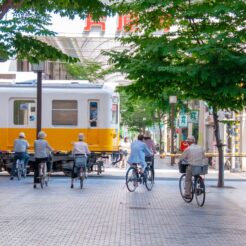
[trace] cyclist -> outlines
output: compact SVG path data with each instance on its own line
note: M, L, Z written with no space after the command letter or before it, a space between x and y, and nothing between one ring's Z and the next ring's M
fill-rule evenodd
M150 160L152 164L151 167L151 169L153 173L153 181L155 176L154 169L154 154L156 154L156 149L154 141L151 138L151 133L148 131L146 131L144 135L144 142L153 153L153 155L151 156L146 157L146 160Z
M83 133L79 133L78 136L78 141L74 143L73 147L73 151L72 152L75 159L77 154L77 156L84 156L85 160L85 165L87 161L87 155L90 154L89 147L88 149L88 145L85 141L84 143L84 135ZM72 168L71 183L71 188L73 188L74 187L73 182L74 182L74 178L76 178L76 176L79 172L81 167L76 167L75 162L74 160L73 170Z
M25 134L24 132L20 132L19 134L19 138L17 138L14 142L14 161L12 166L11 175L10 179L13 180L14 175L16 167L16 163L17 159L23 159L24 161L24 168L26 168L26 164L27 166L29 160L29 156L27 152L28 147L29 149L29 144L27 140L25 140Z
M35 155L34 153L35 158L34 171L34 188L36 188L36 184L39 183L39 178L38 180L39 174L39 163L46 162L46 166L48 161L49 153L54 150L53 149L48 143L45 139L47 136L47 135L44 131L40 131L38 134L38 139L34 141L34 147Z
M203 159L205 159L205 153L202 147L196 144L196 140L194 136L189 136L186 141L189 145L189 147L185 149L185 150L182 155L181 154L180 160L186 160L189 164L186 169L185 184L185 193L184 197L188 199L192 198L191 197L191 193L192 177L192 170L191 165L203 165Z
M129 164L137 163L141 165L141 171L143 174L147 165L145 160L145 156L152 156L153 154L151 150L148 147L143 141L144 139L144 135L140 134L139 133L137 140L134 141L131 145L131 150L130 155L128 161Z

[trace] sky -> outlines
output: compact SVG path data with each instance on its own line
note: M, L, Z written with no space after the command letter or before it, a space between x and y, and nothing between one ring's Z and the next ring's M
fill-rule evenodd
M52 25L49 29L56 32L60 36L83 36L83 33L85 25L85 20L80 19L82 18L77 17L73 20L69 20L71 19L65 17L61 17L58 15L53 14L52 17ZM103 36L114 37L115 35L116 30L117 26L117 16L113 17L107 17L106 22L106 30ZM90 36L100 36L100 31L96 30L90 32Z
M83 31L85 21L78 17L77 17L73 20L69 20L71 19L64 17L60 17L59 15L55 15L55 13L52 17L52 25L49 29L56 32L61 35L64 34L74 34L81 35Z

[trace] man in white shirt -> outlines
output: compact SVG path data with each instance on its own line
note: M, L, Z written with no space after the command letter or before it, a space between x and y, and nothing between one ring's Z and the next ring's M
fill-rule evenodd
M12 167L11 174L11 178L9 179L13 180L15 172L16 167L16 163L17 159L23 159L24 161L24 168L26 168L26 164L27 166L29 160L29 156L27 152L28 147L29 149L29 144L27 140L25 138L25 134L24 132L20 132L19 134L19 138L14 140L14 161Z
M90 152L88 146L88 144L84 142L84 135L83 133L79 133L78 136L78 141L74 143L73 150L72 152L74 156L74 163L72 171L71 182L71 188L75 187L74 186L73 181L74 183L74 178L76 178L76 177L80 171L80 169L81 167L76 165L76 156L80 156L80 160L83 160L85 168L86 171L87 155L91 153Z
M194 136L189 136L186 141L189 145L189 146L183 153L180 158L181 160L185 159L190 165L186 168L185 187L185 197L187 198L191 198L191 194L192 176L192 170L191 165L203 165L203 159L205 159L205 153L202 147L196 144L196 141Z
M75 142L73 148L73 155L79 154L83 154L85 155L90 154L90 152L88 148L88 144L83 141L84 139L84 135L83 133L79 133L78 136L78 142Z

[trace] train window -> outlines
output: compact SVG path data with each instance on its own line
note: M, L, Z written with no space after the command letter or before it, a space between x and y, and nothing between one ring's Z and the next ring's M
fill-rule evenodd
M78 119L78 114L77 101L73 100L53 100L52 103L52 124L55 125L77 125Z
M13 106L14 107L13 114L14 124L17 125L28 125L33 121L35 121L36 115L35 117L36 110L35 105L35 101L33 100L15 100Z
M113 124L117 124L118 122L118 104L112 104L112 122Z
M97 127L98 120L97 115L98 117L98 102L94 101L90 101L89 103L90 117L89 115L90 119L89 117L90 126L93 127Z

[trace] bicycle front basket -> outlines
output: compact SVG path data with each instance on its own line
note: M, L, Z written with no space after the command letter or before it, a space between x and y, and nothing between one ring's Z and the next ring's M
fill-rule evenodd
M180 160L178 164L179 166L179 173L186 173L186 169L188 165L189 164L185 161L181 160L181 162Z
M192 175L204 175L208 173L208 165L194 165L190 166L192 167Z

